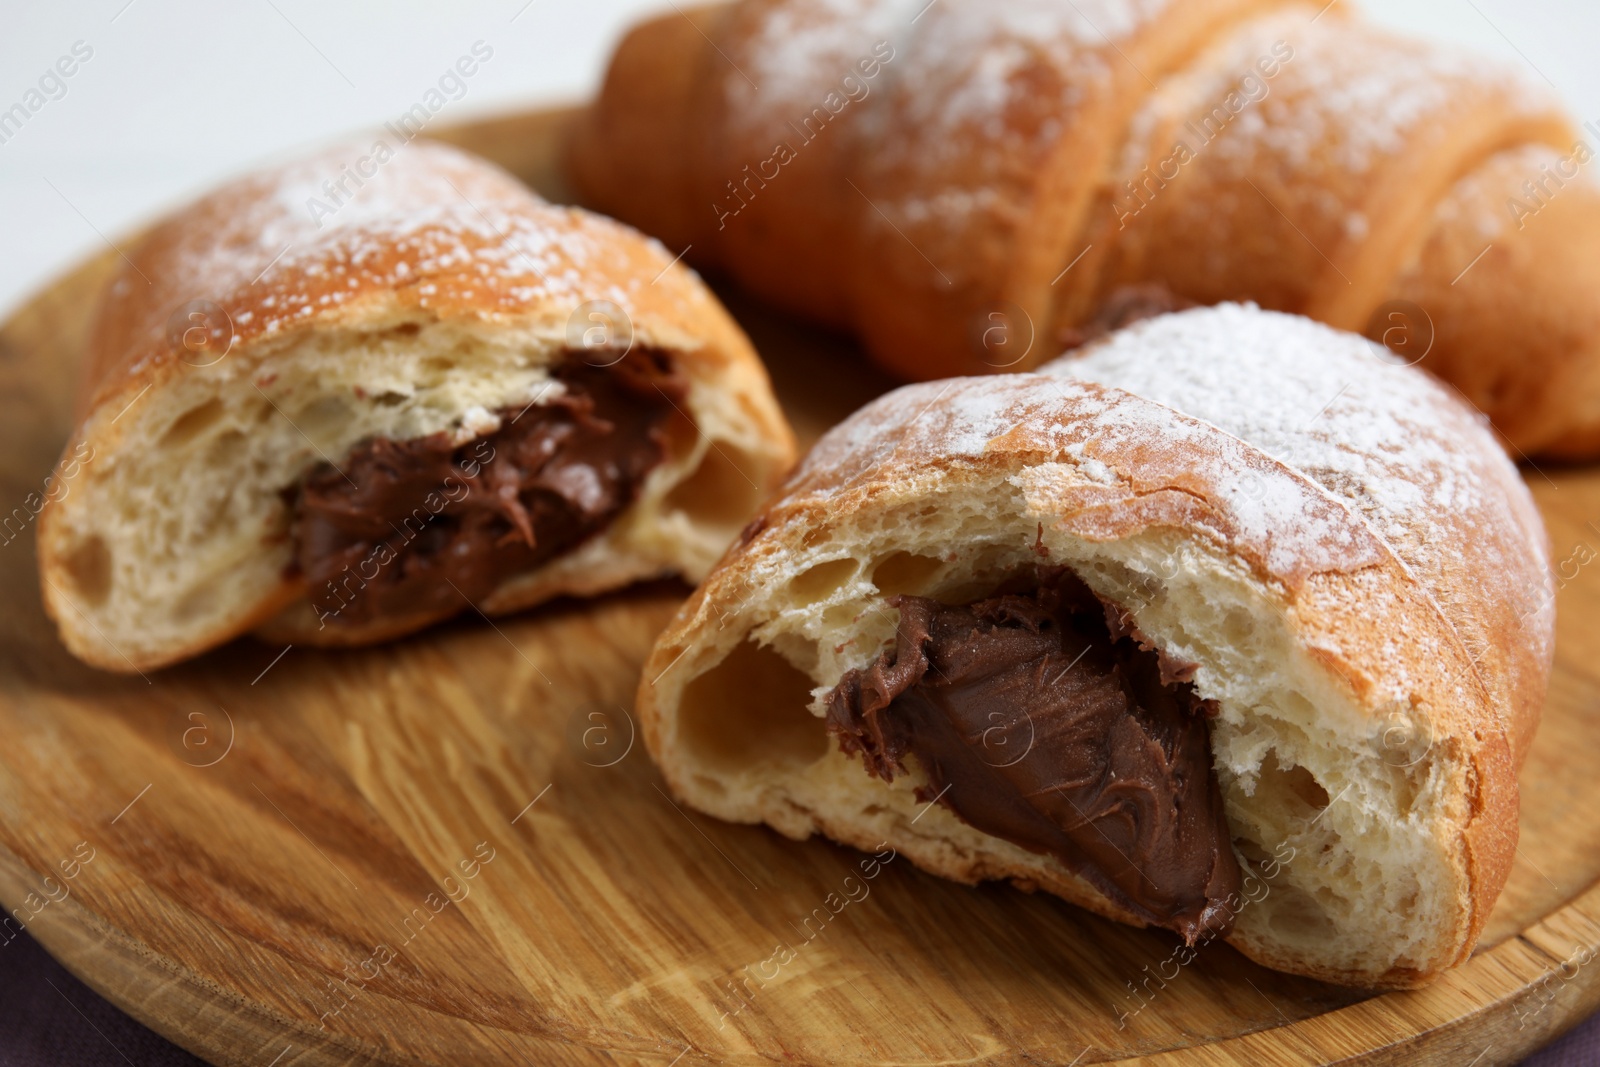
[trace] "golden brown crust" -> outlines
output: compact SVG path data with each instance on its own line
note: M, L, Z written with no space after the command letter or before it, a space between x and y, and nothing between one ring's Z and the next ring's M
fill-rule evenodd
M873 359L909 381L1028 368L1056 355L1056 337L1084 322L1122 285L1157 282L1198 303L1245 300L1382 336L1398 300L1426 368L1459 385L1524 453L1588 454L1600 439L1600 385L1587 370L1600 343L1584 293L1600 284L1600 253L1580 235L1600 226L1600 194L1577 168L1525 170L1445 220L1434 214L1455 185L1504 151L1535 144L1569 157L1577 138L1558 101L1498 66L1391 35L1332 11L1287 0L1102 5L1093 21L1067 4L1048 14L1020 2L909 4L892 1L747 0L695 16L697 30L675 13L636 28L614 58L599 101L580 127L572 158L576 186L601 209L662 232L775 304L859 334ZM1495 300L1469 300L1449 286L1487 245L1506 243ZM628 129L671 131L682 151L637 153ZM1505 221L1512 200L1529 207L1503 239L1481 233L1485 219ZM858 73L881 41L892 55L871 78ZM1507 361L1502 334L1517 336L1519 360ZM1520 183L1531 180L1544 191L1531 200Z
M756 360L737 328L689 271L663 269L672 255L626 226L578 209L548 205L498 167L441 144L423 141L400 147L418 181L377 190L385 199L373 204L358 198L318 219L308 203L336 204L322 183L342 175L364 147L347 146L231 183L183 209L151 231L129 254L130 266L110 282L91 337L80 392L80 413L136 391L199 360L168 336L172 314L197 299L220 305L231 321L232 354L245 352L255 342L301 329L361 321L373 299L381 301L386 317L420 310L434 317L532 320L559 328L562 335L575 307L608 291L626 292L636 333L648 328L666 337L704 337L701 358L715 367ZM339 214L364 210L372 220L335 229Z
M287 572L274 582L260 582L225 617L148 652L107 632L72 593L73 547L82 540L129 450L149 452L166 439L140 421L179 388L252 389L284 414L273 393L281 372L309 343L387 330L415 336L442 325L536 351L526 359L554 364L570 349L584 347L585 305L602 301L621 311L615 340L666 352L690 386L684 406L695 427L709 417L749 437L739 455L753 481L769 486L793 460L793 440L759 360L741 331L700 281L659 244L620 224L578 209L551 206L487 161L423 140L377 153L375 145L346 145L226 185L160 223L129 254L127 267L109 284L90 342L70 451L85 441L106 461L89 468L62 505L46 508L40 527L40 561L46 604L75 653L110 670L142 669L175 661L265 623L309 641L363 644L420 628L439 617L386 621L335 635L312 630L297 581ZM484 600L487 611L510 611L562 593L587 594L672 570L658 555L645 560L595 556L584 571L570 569L549 582L515 578ZM348 401L366 411L377 401L360 386L367 354L338 352L356 383ZM281 551L282 534L264 530L263 552ZM462 365L458 372L494 379L495 370ZM309 461L328 458L305 433ZM183 333L197 326L219 328L209 339Z

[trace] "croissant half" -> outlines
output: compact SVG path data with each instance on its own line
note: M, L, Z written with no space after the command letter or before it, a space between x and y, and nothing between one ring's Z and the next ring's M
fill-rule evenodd
M885 842L926 869L965 882L1001 877L1048 891L1117 920L1172 929L1194 946L1220 935L1262 964L1335 982L1378 987L1418 986L1467 956L1505 881L1517 842L1518 772L1540 714L1552 654L1553 614L1545 534L1526 487L1479 417L1425 375L1375 356L1367 341L1297 317L1227 304L1148 320L1036 372L909 385L870 404L826 435L661 636L638 688L643 735L673 789L687 804L720 817L877 849Z
M1461 390L1521 452L1584 457L1600 449L1600 191L1588 172L1593 153L1543 86L1494 64L1389 34L1345 15L1346 6L1255 0L937 0L747 0L669 15L634 29L615 53L601 98L580 123L571 146L571 175L589 203L635 223L781 306L859 335L873 358L908 380L1025 369L1043 362L1123 286L1160 285L1189 302L1248 300L1379 338Z
M44 601L73 653L107 670L144 670L175 661L255 628L294 643L349 646L394 637L462 612L507 613L559 595L588 595L664 574L703 575L793 458L793 441L750 343L704 286L655 241L585 211L549 206L490 163L436 143L345 145L229 184L156 225L110 283L92 335L77 425L66 449L72 475L41 513L40 562Z

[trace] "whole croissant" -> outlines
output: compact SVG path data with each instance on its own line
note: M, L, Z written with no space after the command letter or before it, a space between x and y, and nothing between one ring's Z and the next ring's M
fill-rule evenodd
M1600 190L1586 171L1593 155L1548 89L1515 71L1390 34L1344 16L1344 5L1234 0L745 0L671 15L637 27L617 49L600 99L579 124L571 147L570 172L586 201L646 229L781 306L859 336L874 360L910 380L1028 368L1054 356L1128 286L1161 286L1178 304L1246 300L1369 334L1456 386L1521 453L1578 457L1600 451Z

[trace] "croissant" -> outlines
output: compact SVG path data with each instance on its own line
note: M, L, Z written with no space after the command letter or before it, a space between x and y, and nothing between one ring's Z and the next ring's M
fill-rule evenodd
M699 280L656 242L585 211L550 206L488 162L433 142L340 146L227 184L156 226L130 253L108 286L91 338L76 425L40 519L39 550L43 600L73 654L107 670L142 671L174 662L253 629L294 644L355 645L396 637L459 613L503 614L561 595L589 595L665 574L703 575L793 459L793 439L748 340Z
M1575 457L1600 452L1600 194L1586 169L1593 156L1549 91L1513 70L1390 34L1346 16L1343 5L1236 0L933 0L748 0L666 16L635 28L616 51L598 101L579 122L570 145L570 174L587 202L636 224L778 305L859 337L872 358L906 380L1027 369L1048 359L1123 286L1160 285L1182 301L1246 300L1370 335L1457 387L1520 452Z
M637 690L642 734L672 788L687 804L720 817L902 854L929 871L964 882L1001 878L1048 891L1113 919L1175 931L1189 954L1222 937L1262 964L1335 982L1374 987L1415 987L1466 957L1506 880L1517 842L1518 770L1537 724L1551 666L1554 615L1546 535L1527 488L1478 415L1423 373L1374 356L1366 340L1296 317L1228 304L1149 319L1033 372L902 386L828 432L658 639Z

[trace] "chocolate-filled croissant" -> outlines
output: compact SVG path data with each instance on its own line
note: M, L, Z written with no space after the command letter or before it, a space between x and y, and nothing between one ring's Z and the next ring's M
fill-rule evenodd
M549 206L496 166L438 143L344 145L228 184L160 223L133 249L108 287L92 336L64 478L41 515L40 564L45 604L74 654L107 670L144 670L178 660L255 628L296 644L353 645L396 637L461 612L504 613L563 594L590 595L650 577L704 574L793 457L792 438L748 341L706 288L657 243L587 211Z
M779 305L858 335L874 359L909 381L1028 368L1047 360L1123 286L1158 284L1186 302L1247 300L1374 336L1454 385L1522 452L1585 456L1600 451L1600 188L1591 177L1593 150L1536 76L1391 34L1346 15L1347 6L1250 0L1103 0L744 0L665 16L636 28L617 49L600 99L581 121L571 148L571 174L589 203L634 223Z
M1227 304L1149 319L1036 372L909 385L868 405L825 436L661 636L637 691L643 737L673 790L686 804L723 818L900 853L930 871L965 882L1002 878L1047 891L1115 919L1173 930L1191 951L1222 937L1262 964L1335 982L1384 988L1420 985L1468 955L1508 875L1517 842L1518 771L1538 721L1551 663L1554 612L1544 529L1526 487L1479 417L1426 375L1375 356L1370 341L1296 317Z

